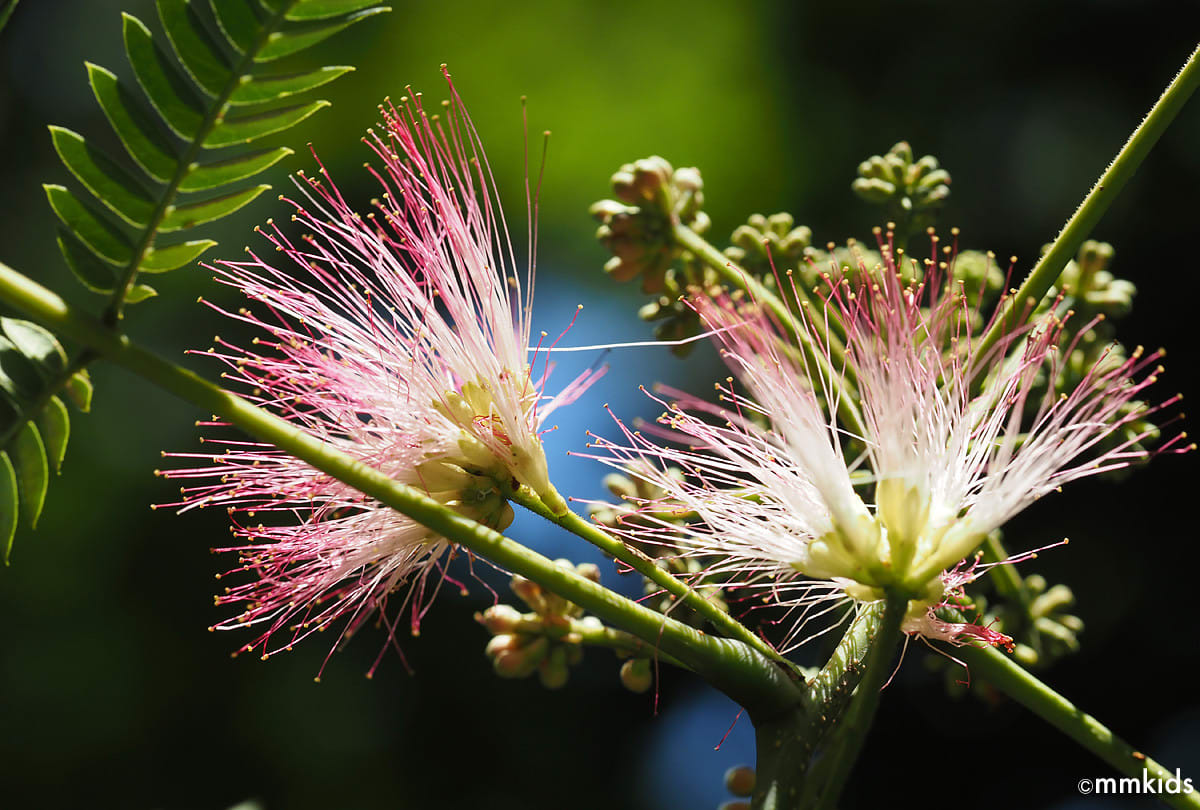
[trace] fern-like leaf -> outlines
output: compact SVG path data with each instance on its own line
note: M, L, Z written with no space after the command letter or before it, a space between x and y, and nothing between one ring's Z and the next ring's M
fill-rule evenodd
M103 66L86 64L92 92L126 153L111 155L80 134L56 125L49 128L54 148L80 189L47 183L47 199L61 223L58 242L67 266L86 288L109 297L104 319L115 327L126 306L156 295L138 276L171 271L191 264L216 243L210 239L173 236L236 212L270 187L247 182L293 152L286 147L246 150L244 145L291 128L329 104L302 96L354 69L343 65L294 71L265 70L262 65L292 56L360 21L390 9L371 0L156 0L161 34L133 15L121 16L125 51L137 84L128 86ZM60 390L86 411L92 389L84 368L92 358L84 353L69 361L54 336L28 322L0 318L0 544L7 559L17 525L35 525L44 501L50 471L60 467L69 435L69 419ZM16 4L0 1L0 26Z

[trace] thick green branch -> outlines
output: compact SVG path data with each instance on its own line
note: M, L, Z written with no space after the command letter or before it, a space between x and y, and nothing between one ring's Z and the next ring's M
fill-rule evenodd
M829 748L811 770L805 784L801 807L812 807L829 810L836 807L845 783L848 778L869 733L880 699L882 689L894 670L896 649L903 637L900 628L908 606L908 596L887 598L866 662L866 670L843 719L834 731Z
M254 437L275 446L415 520L448 539L510 571L523 576L585 609L605 622L624 629L679 660L753 712L798 702L800 688L779 666L739 642L707 635L614 593L490 529L460 515L436 501L324 443L291 424L195 375L133 344L127 337L113 332L94 317L69 307L63 300L36 283L0 263L0 298L49 328L76 341L194 405L219 416Z
M1028 317L1053 285L1123 187L1133 175L1171 122L1200 83L1200 47L1196 48L1178 74L1130 137L1084 199L1017 291L1011 296L1006 313L995 320L977 348L978 356L984 357L1003 335L1010 333Z
M952 654L967 664L972 678L986 681L1048 722L1085 748L1098 756L1125 776L1138 779L1145 773L1152 779L1173 779L1176 775L1123 740L1092 716L1088 715L998 650L991 647L981 648L966 646L953 649ZM1183 794L1173 794L1163 791L1156 797L1171 807L1190 810L1200 809L1200 791Z

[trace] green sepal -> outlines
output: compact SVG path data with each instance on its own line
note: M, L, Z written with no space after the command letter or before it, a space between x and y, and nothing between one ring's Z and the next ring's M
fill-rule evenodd
M248 142L289 128L301 122L322 108L329 106L329 101L317 100L311 102L281 108L258 114L227 118L213 130L204 142L205 147L213 148Z
M86 369L81 369L68 380L64 386L64 391L78 409L86 414L90 409L94 387Z
M10 444L11 458L16 474L18 489L18 503L20 519L23 523L31 528L35 528L44 504L49 477L45 446L37 428L32 422L26 422Z
M153 178L165 182L173 176L178 162L177 152L143 103L120 83L115 75L103 67L86 62L90 82L95 96L115 132L135 162Z
M302 23L282 31L277 31L269 35L267 43L253 58L256 63L268 62L291 55L314 45L360 21L384 12L390 11L390 7L378 7L357 12L344 17Z
M262 24L246 0L209 0L219 28L231 46L243 54L254 44L261 29Z
M97 256L115 265L127 264L133 258L133 247L127 237L111 223L67 188L56 184L43 184L52 208L61 221Z
M127 13L123 13L123 31L127 56L137 79L153 106L172 130L185 140L193 137L200 127L204 114L202 104L193 87L155 42L149 28L137 18Z
M302 0L285 14L285 19L293 21L308 21L326 19L362 10L376 4L379 0Z
M180 190L186 192L207 190L251 177L265 170L283 158L294 153L292 149L286 146L244 153L228 159L204 164L194 163L189 167L189 172L180 185Z
M17 525L18 501L18 489L15 469L6 452L0 450L0 542L4 549L4 563L7 567L9 562Z
M100 150L90 144L80 135L68 129L52 125L49 128L54 146L62 162L80 182L107 207L131 225L144 226L153 215L155 204L151 193L142 183L127 172Z
M188 0L157 0L159 15L174 50L184 68L200 88L214 97L222 92L231 75L231 69L224 55Z
M194 261L209 248L215 246L217 241L205 239L189 241L173 245L160 247L148 251L139 268L139 273L161 273L176 269Z
M56 474L60 474L70 434L69 415L65 404L56 396L52 396L43 408L36 421L42 439L45 445L47 461Z
M199 224L221 218L235 212L272 187L265 184L260 185L201 201L170 207L159 228L160 232L169 232L192 227Z
M256 76L246 75L239 78L240 85L233 92L230 98L230 104L236 106L253 105L277 100L305 92L328 83L355 69L351 66L326 66L311 71L292 73L260 75Z
M96 258L94 254L67 228L60 226L57 240L62 254L70 270L83 285L93 292L105 294L111 293L116 284L116 277L112 267Z
M44 379L48 381L65 370L68 360L64 350L51 332L38 324L24 320L0 316L0 329L22 355L36 364Z

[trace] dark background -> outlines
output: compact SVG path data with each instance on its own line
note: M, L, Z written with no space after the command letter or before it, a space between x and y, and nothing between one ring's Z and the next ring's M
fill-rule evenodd
M1194 2L908 3L561 3L406 2L296 60L360 67L324 92L336 105L277 140L298 149L271 178L312 165L302 146L311 140L348 195L369 197L360 132L376 121L375 104L411 83L440 99L439 63L448 62L483 137L515 224L520 224L521 94L529 95L532 131L554 130L541 217L538 319L547 331L559 331L579 301L588 305L570 343L642 339L637 290L608 283L586 211L619 163L654 153L703 170L715 234L727 233L754 211L790 210L823 241L868 236L875 215L848 191L858 161L907 137L919 154L936 153L955 178L943 225L960 225L967 244L1018 256L1027 268L1193 48L1200 32ZM441 597L418 638L404 644L412 675L390 654L373 681L363 680L383 637L364 632L313 681L329 643L317 638L267 662L227 655L247 639L205 631L219 616L209 598L224 563L207 552L227 535L223 514L151 512L148 504L172 500L172 487L150 475L162 449L193 449L197 413L120 370L97 366L94 413L78 417L63 476L54 481L40 530L19 535L12 567L0 572L0 805L8 807L223 808L254 797L266 808L712 808L722 799L722 769L753 756L746 719L714 754L737 709L689 677L665 672L657 701L620 690L612 656L594 650L560 693L493 677L482 651L487 635L470 620L486 595ZM1169 456L1124 480L1079 482L1020 516L1007 534L1013 551L1071 536L1073 543L1024 566L1074 588L1086 626L1083 651L1047 672L1047 681L1168 766L1200 779L1200 699L1197 694L1195 459ZM1075 782L1111 772L1019 706L998 699L950 698L916 646L883 701L880 719L846 795L847 808L933 803L978 807L1134 807L1133 799L1080 799ZM110 135L85 86L84 58L125 72L118 11L124 7L158 29L151 0L23 0L0 40L0 260L97 309L62 268L40 182L66 182L44 127L57 122L102 140ZM1200 178L1200 101L1191 102L1094 234L1117 246L1116 272L1140 287L1134 315L1120 326L1123 341L1170 348L1162 393L1195 394L1196 221ZM600 402L627 416L649 411L635 385L662 379L704 390L716 366L679 364L662 349L612 354L613 372L562 419L548 449L560 490L599 497L600 467L562 454L583 444L584 428L607 428ZM229 327L193 301L199 293L223 300L206 272L195 268L160 278L161 298L133 307L127 325L138 339L175 359ZM283 211L267 194L242 214L208 230L223 243L209 257L237 257L254 223ZM595 560L580 543L523 518L509 533L553 555Z

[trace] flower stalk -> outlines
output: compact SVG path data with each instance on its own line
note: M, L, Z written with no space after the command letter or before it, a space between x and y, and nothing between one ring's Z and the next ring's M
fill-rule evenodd
M496 481L505 497L587 541L614 558L624 563L703 616L728 637L740 641L766 657L791 666L769 645L729 614L668 572L654 565L653 561L637 552L596 525L572 511L557 513L527 486L512 487L510 482Z
M953 649L951 654L966 663L972 677L984 680L1049 723L1083 747L1102 759L1124 776L1139 779L1145 774L1152 780L1174 779L1176 774L1120 738L1094 717L1082 711L1072 703L997 649L968 645ZM1197 810L1200 806L1200 791L1174 794L1164 791L1156 795L1159 800L1178 810Z

